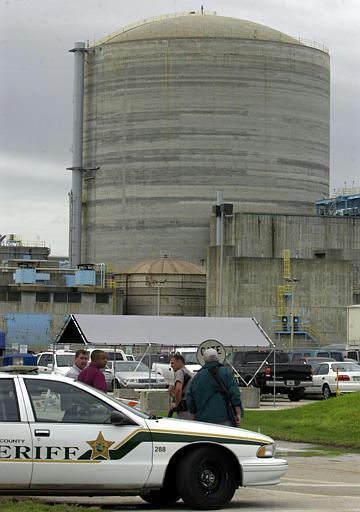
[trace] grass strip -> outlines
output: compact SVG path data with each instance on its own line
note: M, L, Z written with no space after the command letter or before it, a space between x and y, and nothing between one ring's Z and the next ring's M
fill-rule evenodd
M243 428L271 436L275 439L358 449L360 448L360 392L341 395L327 400L319 401L289 410L256 411L246 410L241 426Z
M58 504L48 504L35 500L19 498L12 498L0 497L0 508L1 512L76 512L89 511L89 507L80 507L76 505ZM91 507L90 510L100 510L97 508Z

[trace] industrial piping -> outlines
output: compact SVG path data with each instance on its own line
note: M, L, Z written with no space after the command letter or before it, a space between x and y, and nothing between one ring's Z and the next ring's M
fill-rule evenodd
M86 51L84 42L76 42L73 49L69 51L74 53L74 85L73 108L73 150L72 167L68 168L72 173L72 190L70 196L70 215L69 238L69 252L70 264L72 268L76 268L81 262L81 242L82 220L82 182L83 162L83 113L84 91L84 54Z

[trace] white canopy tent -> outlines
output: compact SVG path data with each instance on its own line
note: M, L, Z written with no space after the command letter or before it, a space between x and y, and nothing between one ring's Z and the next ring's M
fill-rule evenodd
M252 318L218 317L182 317L160 316L110 315L96 315L70 314L56 340L56 344L84 343L98 346L107 345L157 345L173 347L179 346L197 346L204 341L209 339L218 341L225 346L238 347L268 347L271 341L260 327L256 320Z
M147 346L146 353L154 346L170 347L197 346L207 340L214 340L233 350L249 350L257 347L270 348L270 355L274 353L274 389L273 394L275 406L275 384L276 376L275 353L275 345L254 317L189 317L122 315L96 315L70 314L56 339L55 344L83 344L97 346L115 346L143 345ZM255 373L253 379L266 361L265 358ZM247 383L243 381L246 386L250 385L251 381Z

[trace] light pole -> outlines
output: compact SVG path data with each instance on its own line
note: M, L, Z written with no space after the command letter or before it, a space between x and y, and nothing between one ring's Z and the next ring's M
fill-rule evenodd
M165 283L167 280L168 279L165 279L161 280L156 280L152 281L152 285L157 287L157 316L160 316L161 302L161 285Z
M286 281L291 283L291 295L290 316L290 322L291 320L290 329L290 342L289 351L293 351L294 341L294 284L300 280L297 278L285 278Z

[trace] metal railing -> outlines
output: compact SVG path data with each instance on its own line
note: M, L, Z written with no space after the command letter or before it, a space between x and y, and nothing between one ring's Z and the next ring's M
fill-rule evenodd
M315 40L306 39L299 36L298 39L297 39L300 44L319 50L327 54L329 54L329 48L325 45Z
M305 321L299 326L299 330L294 330L294 335L305 335L310 337L314 341L319 343L319 345L326 345L327 341L322 334L318 331L309 323ZM290 336L291 332L290 325L288 326L288 330L284 330L283 323L278 319L274 324L274 329L276 333L284 334Z
M196 15L203 15L199 12L189 11L184 12L161 15L149 18L129 24L118 30L104 37L94 41L93 46L100 46L100 45L108 42L119 35L141 26L149 24L158 21L174 18L188 16L189 14ZM207 11L202 14L210 14L215 15L218 14L214 11L211 12Z
M102 38L93 41L92 47L99 46L108 42L114 38L124 33L144 25L167 19L187 16L191 14L196 16L209 15L217 15L216 11L205 11L203 12L188 11L184 12L161 15L149 18L129 24L118 30ZM325 45L315 40L306 39L299 36L298 38L293 38L298 44L313 48L321 51L329 55L329 48ZM279 42L289 42L289 38L290 36L278 30ZM255 27L253 36L254 40L258 38L258 31ZM90 43L88 40L88 47L90 47Z

